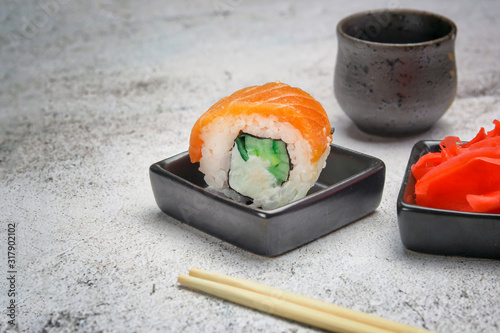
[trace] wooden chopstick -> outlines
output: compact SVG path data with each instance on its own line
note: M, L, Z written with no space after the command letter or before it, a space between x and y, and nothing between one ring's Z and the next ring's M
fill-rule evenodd
M180 275L178 281L184 285L245 306L320 328L337 332L365 332L369 333L384 332L429 332L429 331L402 324L382 318L338 306L254 282L225 275L197 269L190 269L189 276Z
M329 314L292 303L243 289L186 275L179 275L178 282L184 285L233 302L258 310L282 317L290 319L327 330L344 333L390 333L391 331L377 328L367 325Z

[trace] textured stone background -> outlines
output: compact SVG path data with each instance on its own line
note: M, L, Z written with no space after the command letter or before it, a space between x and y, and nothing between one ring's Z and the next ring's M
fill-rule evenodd
M175 278L193 266L247 278L330 302L439 332L500 332L500 261L427 255L406 251L400 241L396 217L396 198L412 145L420 139L438 139L451 134L470 140L481 126L492 129L492 120L500 116L500 5L494 1L320 1L260 1L224 0L202 1L150 1L104 0L78 3L66 0L0 1L0 208L1 216L0 279L1 329L7 330L6 263L6 224L16 222L18 274L18 324L21 332L68 332L72 331L141 332L309 332L313 329L235 305L179 287ZM190 129L196 118L218 99L242 87L277 80L306 89L324 105L336 130L334 140L337 144L382 158L388 167L383 201L375 213L349 226L278 258L255 256L195 230L159 212L149 185L148 167L155 162L187 149ZM335 24L344 16L365 9L396 7L422 9L440 13L454 20L459 28L456 49L459 84L457 98L448 113L427 133L404 139L388 139L366 135L357 130L337 105L331 88L336 51Z

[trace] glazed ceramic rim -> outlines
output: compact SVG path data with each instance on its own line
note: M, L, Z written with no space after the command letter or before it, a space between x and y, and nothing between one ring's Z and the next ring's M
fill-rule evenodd
M377 10L371 10L355 13L344 18L337 24L337 33L345 38L359 43L377 45L377 46L398 47L421 46L427 46L436 44L450 39L452 40L456 37L457 31L456 24L451 19L435 13L424 11L409 9L379 9ZM354 37L346 33L342 28L346 22L355 18L376 14L381 14L379 13L402 14L415 14L423 16L434 17L450 25L450 32L443 36L435 39L414 43L387 43L371 41L366 40Z

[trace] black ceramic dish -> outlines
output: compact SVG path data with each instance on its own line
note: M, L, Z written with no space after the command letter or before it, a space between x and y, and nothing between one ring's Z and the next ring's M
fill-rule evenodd
M411 172L411 166L423 155L429 152L439 152L439 141L420 141L413 147L397 202L398 221L401 239L404 246L410 250L427 253L445 255L452 255L500 259L500 215L454 211L422 207L415 204L414 194L415 180Z
M376 158L337 146L332 144L326 167L322 172L318 180L306 197L276 209L270 210L255 209L227 198L208 189L202 174L198 169L199 165L191 163L187 152L183 153L153 164L150 168L150 178L155 199L160 209L165 213L189 225L227 242L254 253L267 256L276 256L301 246L361 218L374 211L380 205L385 179L385 164Z

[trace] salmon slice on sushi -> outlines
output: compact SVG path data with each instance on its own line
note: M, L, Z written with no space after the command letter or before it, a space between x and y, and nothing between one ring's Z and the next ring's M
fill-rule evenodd
M197 120L191 132L189 154L192 163L199 162L199 169L205 176L206 183L218 191L235 200L249 202L252 206L264 209L273 209L304 197L317 180L326 163L332 140L332 131L328 117L321 104L310 95L302 90L280 82L273 82L258 86L252 86L238 91L216 103Z

